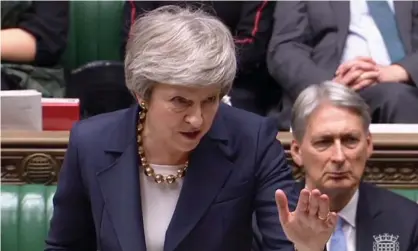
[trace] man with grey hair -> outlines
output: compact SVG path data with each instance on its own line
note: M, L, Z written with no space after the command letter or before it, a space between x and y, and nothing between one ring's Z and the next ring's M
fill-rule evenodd
M376 187L361 181L367 160L373 152L372 136L369 131L370 118L368 105L356 92L345 86L331 82L326 82L321 84L308 87L299 95L293 107L291 119L292 133L294 138L291 144L291 154L294 162L299 168L303 168L305 179L299 183L300 190L310 190L317 189L328 196L330 200L330 210L338 213L337 226L326 247L328 251L383 250L413 251L418 250L418 204L385 189Z

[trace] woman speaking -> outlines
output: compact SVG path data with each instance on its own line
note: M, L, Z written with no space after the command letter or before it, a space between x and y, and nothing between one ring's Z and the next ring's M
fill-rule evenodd
M221 103L221 98L228 93L236 73L236 58L233 38L228 29L217 19L202 11L172 6L166 6L146 13L133 24L127 44L125 66L126 84L139 103L131 108L93 117L78 123L72 129L66 155L59 178L46 250L105 251L249 251L252 245L252 215L254 211L263 240L262 250L294 250L294 245L300 250L320 251L314 244L323 245L316 236L322 229L318 218L327 204L315 197L311 200L318 213L316 219L304 218L296 212L289 212L288 207L295 208L298 199L294 191L291 170L287 164L284 151L276 138L275 122ZM333 223L331 214L329 227L324 227L324 231L331 229ZM322 218L330 214L327 210ZM277 211L279 207L281 224Z

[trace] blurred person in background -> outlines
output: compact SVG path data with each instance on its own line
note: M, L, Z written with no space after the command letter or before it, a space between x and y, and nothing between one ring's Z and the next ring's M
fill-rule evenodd
M1 1L1 60L2 64L1 69L1 86L2 90L36 89L42 93L44 97L59 97L63 96L65 83L63 70L59 63L67 43L69 5L68 1Z
M393 1L353 0L351 1L278 1L276 5L274 28L267 55L267 62L270 73L282 88L284 93L282 105L272 112L278 116L283 128L290 129L290 112L292 104L302 90L309 86L331 79L354 90L359 93L371 108L372 123L418 123L418 113L410 107L418 107L418 1Z
M232 88L229 94L231 103L235 107L259 114L264 115L271 102L281 96L280 90L268 73L265 61L267 48L270 38L272 30L275 1L126 1L124 9L124 25L122 31L123 40L122 51L123 56L132 21L149 11L162 6L175 4L179 6L187 6L197 8L202 8L219 18L229 29L233 35L237 51L237 60L238 68L236 77Z

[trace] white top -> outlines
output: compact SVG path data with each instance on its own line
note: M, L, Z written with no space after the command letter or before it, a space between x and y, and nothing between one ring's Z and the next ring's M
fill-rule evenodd
M357 210L358 201L359 195L359 191L357 190L349 202L338 214L341 217L345 220L345 223L343 227L344 237L345 235L347 246L347 251L356 251L356 227L355 222ZM333 251L334 250L330 250L330 240L326 244L327 250Z
M141 194L142 212L144 227L144 231L147 251L163 251L165 239L166 231L169 225L176 206L183 182L183 179L179 179L173 184L162 183L158 184L154 181L152 177L147 177L141 168L140 173L140 186ZM181 166L175 166L159 165L149 164L157 174L167 175L171 174L175 175L177 171Z
M378 28L368 10L366 0L350 0L350 17L349 30L342 58L341 63L351 60L359 56L369 56L380 65L390 65L391 61L383 39ZM393 0L387 0L391 9L394 13L394 5Z

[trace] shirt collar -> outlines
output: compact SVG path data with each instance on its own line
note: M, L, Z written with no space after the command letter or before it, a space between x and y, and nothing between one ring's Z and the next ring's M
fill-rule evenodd
M353 227L355 227L355 222L357 210L358 201L359 197L359 191L358 188L352 197L349 202L338 214L341 217L349 224Z
M347 205L337 214L344 219L350 226L354 227L356 226L355 222L357 210L357 208L359 197L359 189L357 189L353 196L351 198ZM305 187L306 188L307 188L306 184Z

